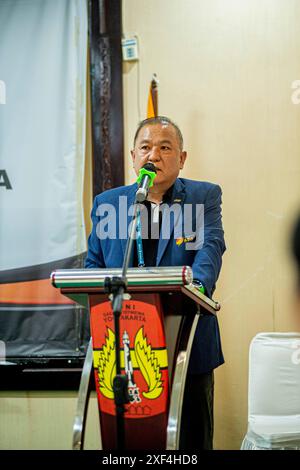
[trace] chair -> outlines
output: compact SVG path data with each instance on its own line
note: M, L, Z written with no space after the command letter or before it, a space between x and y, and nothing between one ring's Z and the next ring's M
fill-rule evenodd
M255 336L250 345L249 358L248 410L248 429L240 450L300 449L300 333L260 333Z

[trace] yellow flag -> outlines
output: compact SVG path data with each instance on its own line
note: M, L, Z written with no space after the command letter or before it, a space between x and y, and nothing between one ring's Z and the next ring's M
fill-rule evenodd
M158 82L156 74L153 74L153 77L150 84L148 99L147 110L147 118L157 117L158 113Z

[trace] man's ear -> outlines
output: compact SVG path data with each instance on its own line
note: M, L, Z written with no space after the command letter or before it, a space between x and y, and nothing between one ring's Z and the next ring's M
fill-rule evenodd
M183 169L187 156L187 152L186 151L182 151L180 155L180 169Z
M133 164L135 161L135 152L136 151L132 150L130 151L131 155Z

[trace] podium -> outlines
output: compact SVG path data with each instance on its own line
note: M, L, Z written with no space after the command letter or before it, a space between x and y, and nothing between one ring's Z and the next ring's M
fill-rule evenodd
M179 448L181 414L186 377L191 349L199 317L204 314L215 314L220 309L220 305L204 295L192 283L192 269L187 266L180 267L129 268L127 274L127 292L124 296L123 308L120 318L120 358L122 374L126 374L128 378L128 391L130 402L125 405L124 420L125 449L144 450L174 450ZM73 449L83 449L86 413L90 387L91 374L93 369L98 402L102 446L103 450L116 450L117 426L113 386L113 379L116 374L116 365L114 320L110 300L105 292L105 277L121 276L121 268L108 269L56 270L51 275L52 283L64 295L87 308L90 313L91 338L83 367L79 391L76 415L73 430Z

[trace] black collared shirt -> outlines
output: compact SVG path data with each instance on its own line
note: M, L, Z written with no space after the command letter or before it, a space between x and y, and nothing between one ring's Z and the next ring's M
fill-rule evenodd
M160 204L151 203L150 201L146 200L141 206L141 216L140 214L142 233L142 238L144 261L146 267L156 266L157 253L160 233L162 218L162 214L160 208ZM173 184L163 196L162 203L170 203L172 199L173 189ZM138 267L137 247L135 241L134 246L134 257L133 266Z

